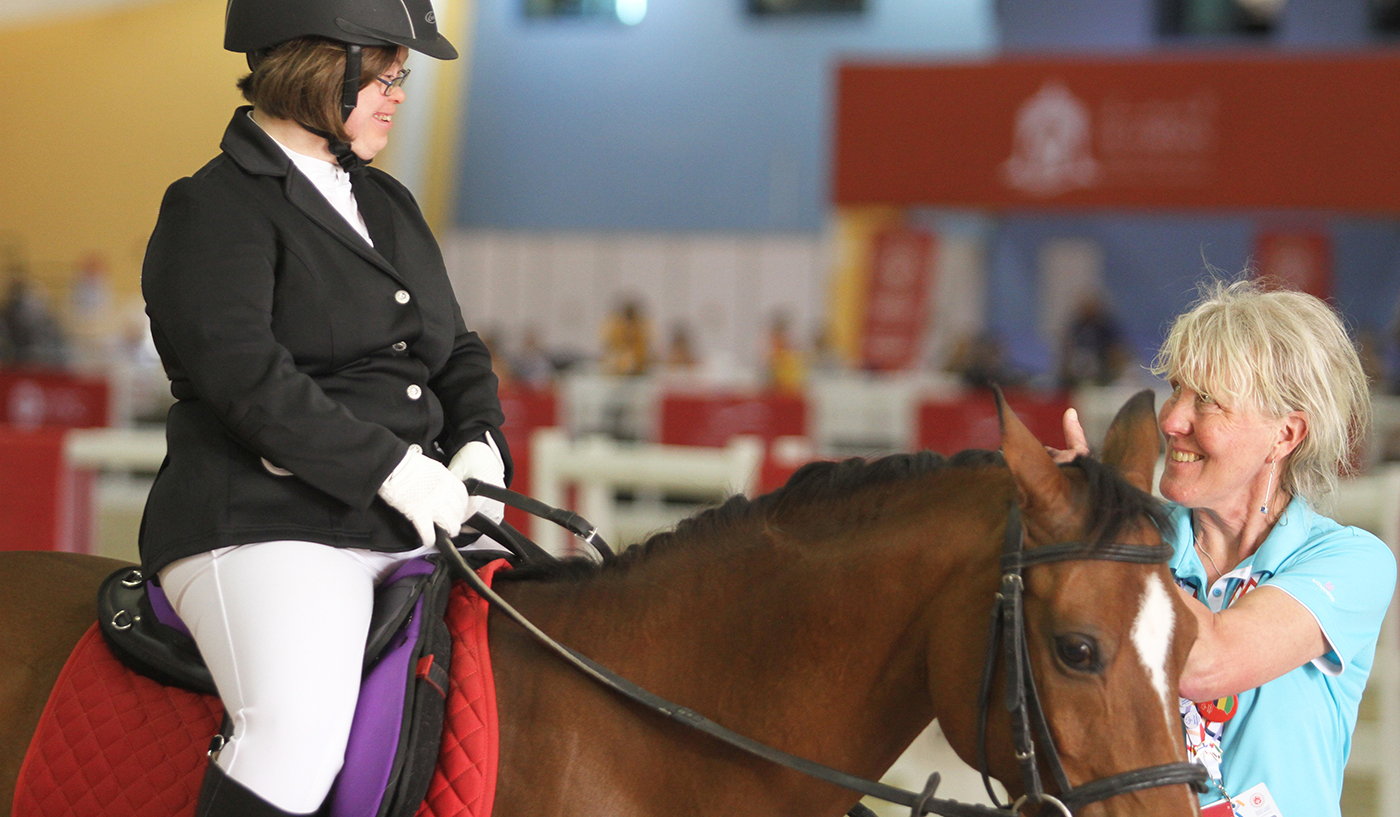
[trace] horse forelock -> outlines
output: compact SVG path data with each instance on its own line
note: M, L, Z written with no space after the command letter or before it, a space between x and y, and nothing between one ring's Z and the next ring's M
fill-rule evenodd
M786 528L794 522L819 519L827 523L826 534L838 535L868 516L862 513L865 490L894 486L933 474L1005 466L999 452L969 449L948 457L929 451L895 454L869 460L858 458L808 463L796 471L782 487L752 499L739 495L679 522L674 529L658 533L603 563L576 557L552 565L528 566L500 574L499 580L583 580L612 571L626 571L663 553L687 548L715 555L723 545L753 544L767 528ZM1086 520L1086 547L1115 540L1123 532L1146 518L1164 529L1167 514L1161 502L1128 484L1111 468L1091 459L1081 458L1071 465L1085 472L1089 511Z
M1119 541L1122 535L1145 520L1160 530L1165 531L1168 523L1167 510L1163 502L1129 483L1115 469L1098 461L1085 457L1079 457L1071 464L1083 472L1086 479L1088 514L1085 525L1086 547Z

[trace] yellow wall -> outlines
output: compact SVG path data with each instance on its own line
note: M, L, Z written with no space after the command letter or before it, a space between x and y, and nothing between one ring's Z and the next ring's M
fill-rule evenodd
M65 292L73 262L93 249L107 256L117 293L130 294L138 290L140 260L166 185L193 172L216 154L221 133L240 98L233 84L245 67L242 55L222 51L223 0L172 0L0 30L0 53L8 54L9 125L0 136L0 251L25 262L53 297Z
M101 252L110 264L113 290L127 296L138 294L140 262L165 189L175 179L191 174L217 154L219 139L241 97L233 83L247 70L244 56L222 50L225 0L162 0L0 29L0 52L10 57L4 83L10 116L0 135L0 287L9 261L21 260L54 301L65 296L74 264L91 250ZM455 142L461 83L469 55L470 20L475 4L454 0L448 35L464 54L440 81L435 117L429 139L431 180L424 204L437 226L450 218L450 181ZM392 156L381 165L392 171Z

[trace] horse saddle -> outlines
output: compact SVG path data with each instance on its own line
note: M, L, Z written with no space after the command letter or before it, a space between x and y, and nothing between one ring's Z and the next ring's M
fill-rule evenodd
M203 752L192 745L196 734L207 740L223 711L193 641L160 590L130 567L108 577L99 594L100 623L82 640L60 675L21 770L14 813L18 817L100 814L163 815L191 811L204 765ZM320 814L330 817L398 817L462 814L488 815L494 792L496 747L495 699L486 644L485 601L453 582L445 567L432 558L405 563L378 589L360 694L343 769ZM498 559L477 571L486 579L506 563ZM133 765L131 757L138 754L151 760ZM112 717L93 718L94 710Z

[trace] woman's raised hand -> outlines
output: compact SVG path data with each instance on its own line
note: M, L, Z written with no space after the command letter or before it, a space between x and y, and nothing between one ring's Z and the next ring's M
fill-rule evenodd
M1089 456L1090 450L1085 433L1078 419L1077 411L1073 408L1068 408L1063 418L1063 427L1067 448L1062 450L1044 446L1055 462L1061 464L1066 464L1073 461L1078 456Z

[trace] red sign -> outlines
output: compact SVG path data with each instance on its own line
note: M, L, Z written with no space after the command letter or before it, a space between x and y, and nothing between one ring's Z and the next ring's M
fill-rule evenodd
M995 399L990 391L982 390L955 400L924 402L919 409L919 447L947 455L971 448L994 450L1000 448L1001 434ZM1067 395L1059 392L1042 392L1013 391L1006 394L1008 404L1036 438L1045 444L1058 448L1064 448L1062 417L1070 405Z
M1332 296L1332 270L1330 242L1327 233L1321 230L1270 230L1262 232L1256 237L1256 258L1258 276L1271 279L1291 289L1299 290L1325 300Z
M60 372L17 370L0 371L0 423L23 428L36 428L42 426L85 427L99 427L108 425L108 386L105 380L79 377Z
M660 442L664 444L723 447L734 437L740 435L754 435L769 443L779 436L803 436L806 432L806 403L803 397L773 393L751 394L733 393L673 394L664 395L661 402Z
M1067 207L1306 207L1391 214L1400 208L1400 152L1393 147L1400 120L1400 55L1372 54L1340 56L1265 56L1192 58L1036 59L941 65L844 65L839 72L833 197L839 205L946 205L991 208L1022 206Z
M862 341L862 363L867 370L898 371L916 367L919 362L929 310L928 295L931 281L934 238L929 233L905 228L882 231L874 236L872 251L873 260L868 283L865 323Z

